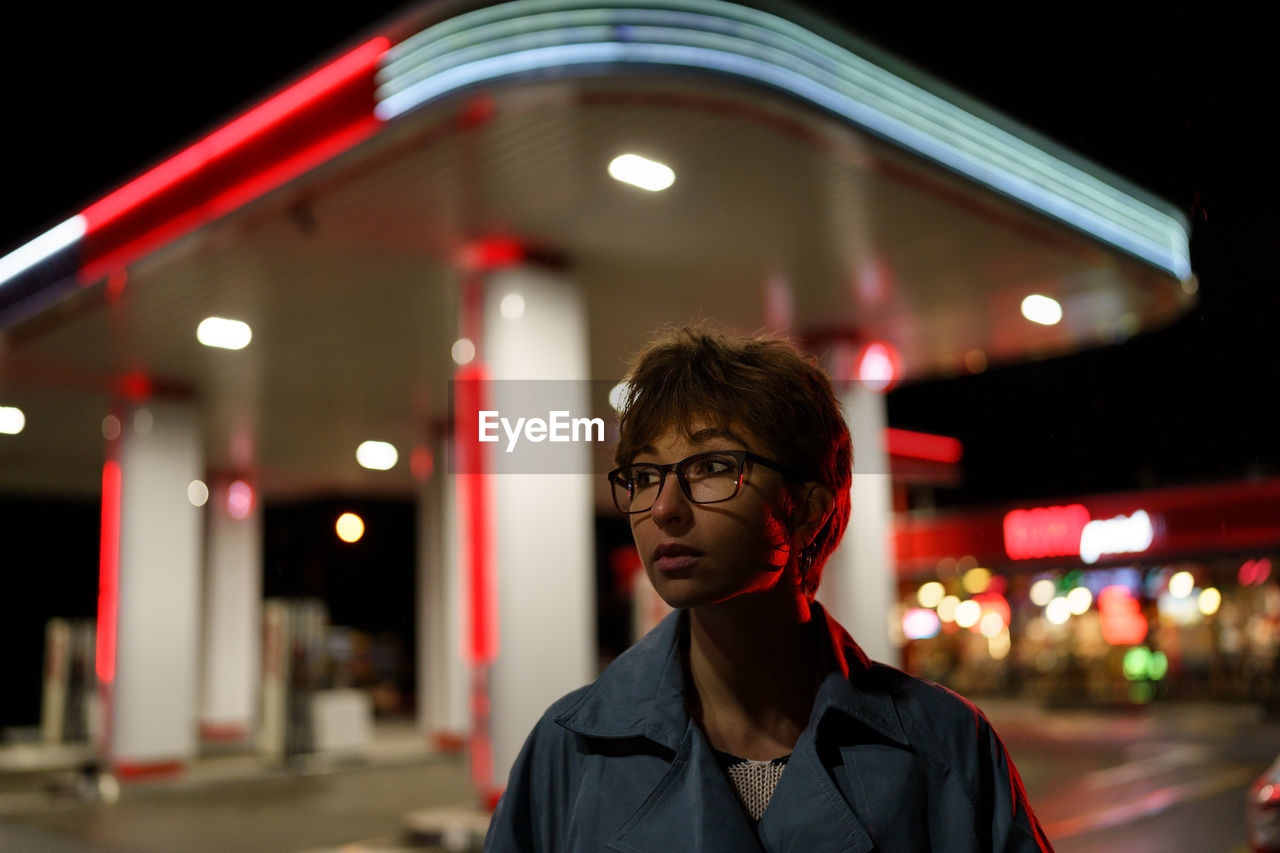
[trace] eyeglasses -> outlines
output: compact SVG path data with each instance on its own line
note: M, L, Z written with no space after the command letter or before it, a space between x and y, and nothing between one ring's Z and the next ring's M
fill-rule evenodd
M673 470L685 496L694 504L708 504L726 501L736 496L742 484L744 462L749 460L782 473L790 480L797 481L803 479L778 463L749 451L732 450L698 453L671 464L641 463L619 467L607 475L611 484L614 503L621 512L629 515L651 509L660 495L668 474Z

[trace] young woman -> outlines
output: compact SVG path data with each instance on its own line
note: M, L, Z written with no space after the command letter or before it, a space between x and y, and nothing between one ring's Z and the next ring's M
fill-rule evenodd
M848 519L852 462L850 436L827 376L780 339L724 337L694 328L663 334L637 357L632 370L611 483L615 504L628 518L648 576L659 594L676 610L590 684L554 703L528 737L493 817L485 849L495 851L975 851L1038 851L1051 849L1026 800L1021 782L998 737L979 711L955 693L871 661L814 599L824 563L841 538Z

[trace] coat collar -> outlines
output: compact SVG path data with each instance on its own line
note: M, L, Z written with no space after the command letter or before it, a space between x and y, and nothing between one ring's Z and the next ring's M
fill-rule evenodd
M679 750L690 723L684 700L684 680L681 649L688 639L688 612L680 609L668 615L658 626L614 661L572 707L555 717L557 723L584 736L607 738L645 737L675 753ZM816 601L812 607L814 619L824 628L835 666L819 688L808 729L812 731L831 708L843 712L896 743L909 745L892 698L877 675L878 664L872 662L839 624Z

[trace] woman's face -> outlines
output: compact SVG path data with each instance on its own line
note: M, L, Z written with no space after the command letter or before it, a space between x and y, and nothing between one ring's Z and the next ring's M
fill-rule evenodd
M770 589L782 579L789 556L789 532L772 512L784 486L783 476L767 467L746 462L740 491L730 500L712 504L694 504L685 496L673 472L668 474L653 508L630 516L633 535L648 576L661 597L673 608L699 607L720 603L740 595ZM694 454L718 450L749 450L769 457L769 450L742 429L728 431L694 422L691 440L680 429L670 429L638 453L633 462L674 463Z

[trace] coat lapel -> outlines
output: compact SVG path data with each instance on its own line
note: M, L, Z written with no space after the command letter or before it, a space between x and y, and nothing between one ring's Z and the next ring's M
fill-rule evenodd
M696 850L702 853L744 853L761 850L755 834L699 728L690 722L672 765L657 787L608 845L609 849L626 853L671 853L676 850Z
M840 851L844 853L866 853L875 847L867 831L843 798L819 758L814 741L814 727L810 726L800 737L758 827L760 839L766 851L781 853L822 853L826 851Z

